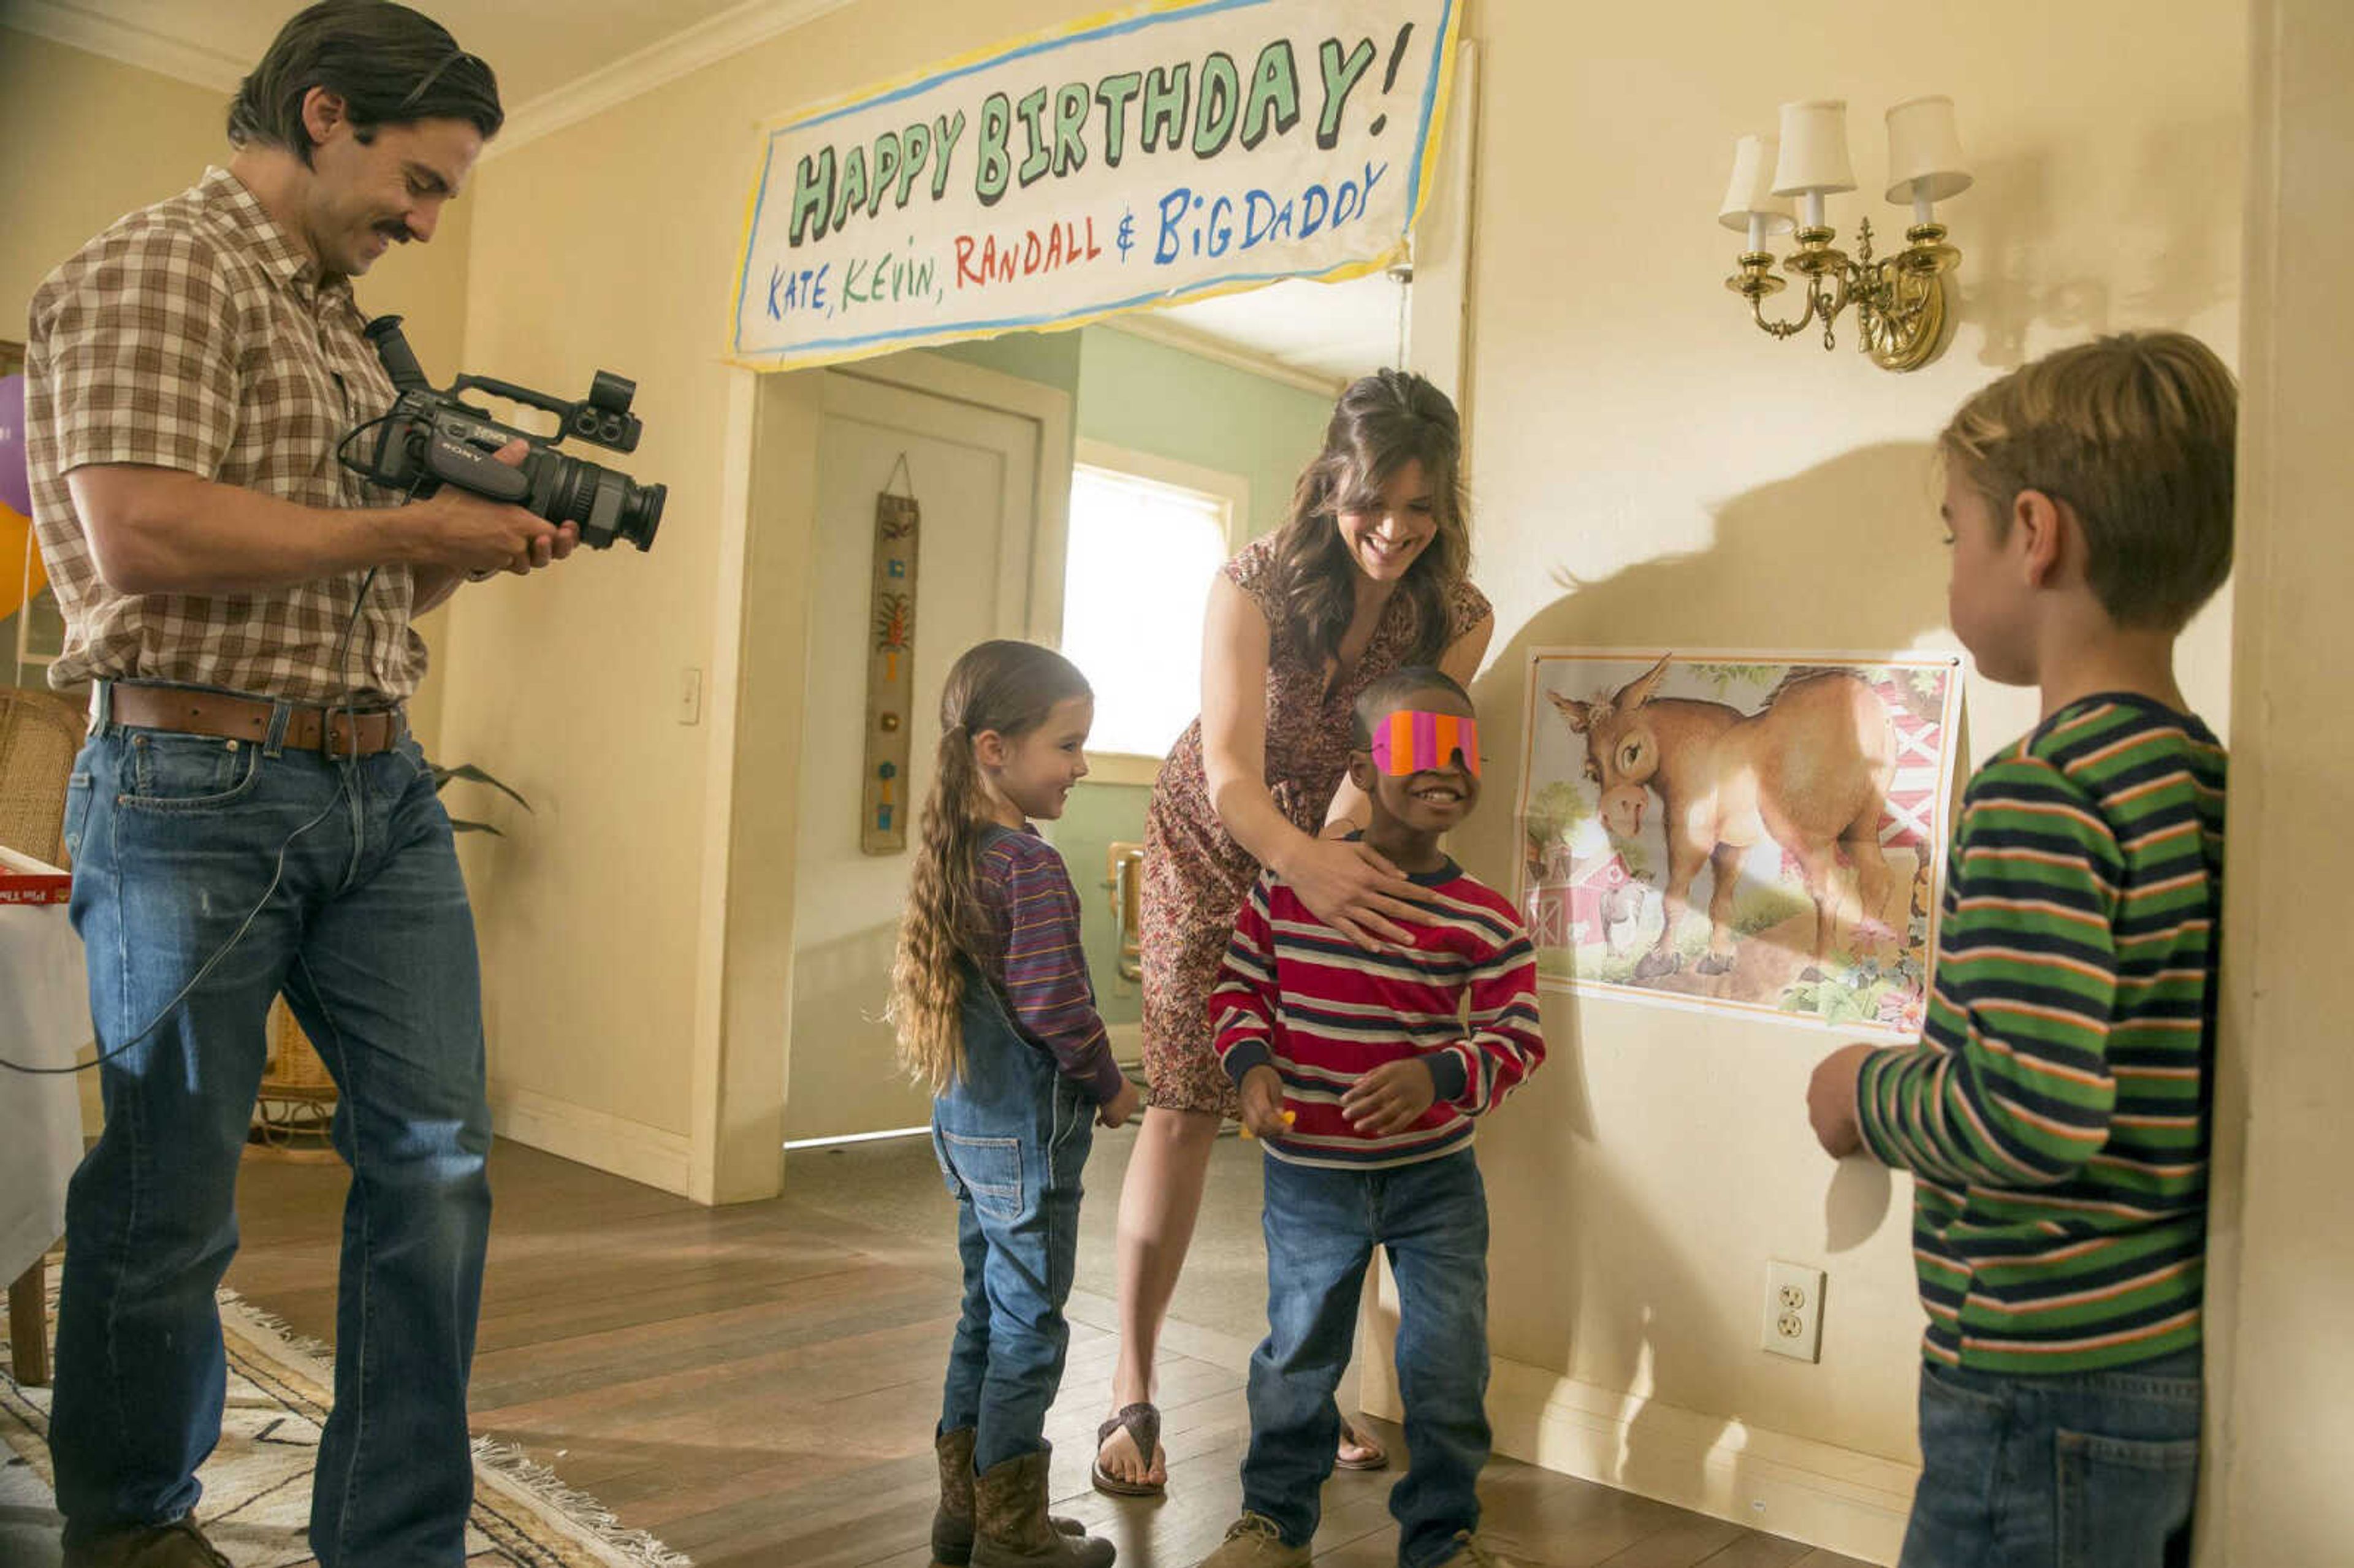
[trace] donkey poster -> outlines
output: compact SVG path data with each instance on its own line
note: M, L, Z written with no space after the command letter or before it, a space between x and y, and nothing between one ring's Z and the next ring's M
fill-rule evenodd
M1960 694L1958 658L1945 653L1795 657L1786 653L1540 650L1532 654L1520 812L1522 848L1519 895L1547 987L1759 1017L1866 1038L1913 1040L1921 1029L1936 927Z

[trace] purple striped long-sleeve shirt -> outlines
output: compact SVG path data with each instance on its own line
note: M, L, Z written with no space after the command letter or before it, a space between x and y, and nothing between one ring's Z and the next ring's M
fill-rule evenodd
M1002 965L999 980L1014 1022L1023 1037L1052 1054L1061 1073L1084 1086L1099 1106L1114 1098L1124 1083L1094 1000L1082 944L1079 905L1060 853L1030 829L1017 831L1001 826L991 829L978 855L981 896L995 927Z

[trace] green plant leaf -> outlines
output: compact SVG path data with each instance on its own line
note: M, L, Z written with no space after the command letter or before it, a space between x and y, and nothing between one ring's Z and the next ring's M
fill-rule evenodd
M451 767L433 767L437 792L453 779L486 784L504 793L528 812L533 811L527 800L509 786L473 765L463 764Z

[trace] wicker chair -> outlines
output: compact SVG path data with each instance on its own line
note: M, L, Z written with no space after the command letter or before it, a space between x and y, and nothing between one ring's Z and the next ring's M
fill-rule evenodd
M84 737L85 723L80 710L71 702L46 692L11 687L0 688L0 843L58 866L68 863L62 840L68 779Z
M75 704L45 692L11 687L0 688L0 843L61 867L69 863L62 841L69 778L84 736L84 720ZM38 1386L48 1382L43 1262L37 1260L8 1287L8 1313L13 1362L19 1383Z

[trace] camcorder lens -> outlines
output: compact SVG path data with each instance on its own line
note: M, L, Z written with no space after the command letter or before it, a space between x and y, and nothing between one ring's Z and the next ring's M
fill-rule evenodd
M448 391L434 389L426 380L400 329L402 319L394 314L368 322L366 331L401 396L392 410L375 423L386 426L370 459L340 452L344 464L377 483L422 497L447 482L495 499L514 501L553 524L574 523L582 543L601 550L624 538L642 551L650 549L667 498L665 485L642 486L616 471L550 449L552 441L497 423L458 398L470 387L558 416L571 434L622 452L635 450L642 427L630 412L636 383L609 371L597 371L588 400L567 405L529 388L486 377L461 376ZM481 455L520 435L532 446L523 463L524 493L514 493L513 474L500 470L493 484L484 473Z
M533 508L550 522L577 524L583 543L596 549L608 548L618 540L628 540L642 552L651 548L666 497L665 485L641 486L618 471L558 452L535 452L534 461L547 463L546 504Z

